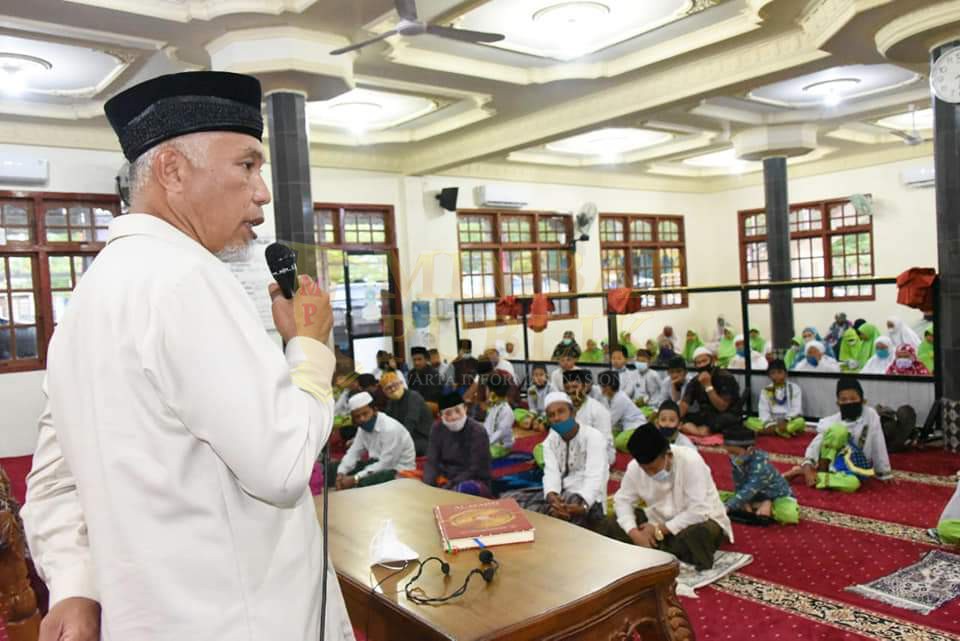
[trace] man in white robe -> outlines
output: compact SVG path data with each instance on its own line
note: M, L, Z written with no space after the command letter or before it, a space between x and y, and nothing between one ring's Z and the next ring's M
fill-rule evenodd
M797 363L794 367L794 371L809 372L834 373L839 373L841 370L839 363L831 357L826 355L825 350L825 346L820 341L812 341L805 346L805 358Z
M131 212L112 222L108 243L81 280L50 345L45 390L47 396L23 514L33 558L50 591L50 609L40 639L66 641L188 640L303 641L320 637L322 570L321 532L307 482L332 428L334 354L325 346L334 320L329 298L305 275L292 301L271 285L274 323L286 344L285 355L268 336L246 291L215 253L242 250L255 236L253 227L263 222L261 207L271 199L262 176L260 84L252 77L214 72L193 72L156 78L125 91L106 104L107 114L133 167ZM333 566L327 572L326 641L354 639Z

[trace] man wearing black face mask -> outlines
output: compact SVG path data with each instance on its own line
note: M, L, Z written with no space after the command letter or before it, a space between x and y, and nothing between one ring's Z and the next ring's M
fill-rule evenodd
M687 384L680 404L682 420L681 432L693 436L703 437L723 431L725 426L741 422L742 402L739 385L734 377L728 372L716 366L713 354L710 350L702 347L694 351L693 360L698 375Z
M790 470L784 477L790 479L802 475L808 486L820 489L830 489L852 492L859 488L862 479L874 476L882 480L892 479L892 473L879 415L874 409L866 405L861 385L854 377L842 377L837 384L837 400L840 412L820 420L817 429L818 434L807 448L803 465Z

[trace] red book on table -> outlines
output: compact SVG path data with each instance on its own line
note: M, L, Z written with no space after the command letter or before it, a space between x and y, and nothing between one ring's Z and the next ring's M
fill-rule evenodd
M444 549L448 551L453 551L534 541L534 528L524 514L523 510L514 499L497 500L454 505L437 505L434 510Z

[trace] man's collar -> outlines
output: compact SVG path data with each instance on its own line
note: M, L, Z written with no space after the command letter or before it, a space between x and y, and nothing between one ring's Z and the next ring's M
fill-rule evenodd
M212 253L191 237L159 217L151 214L141 213L129 213L117 217L111 222L107 245L123 237L142 235L161 239L172 243L191 251L201 252L216 259Z

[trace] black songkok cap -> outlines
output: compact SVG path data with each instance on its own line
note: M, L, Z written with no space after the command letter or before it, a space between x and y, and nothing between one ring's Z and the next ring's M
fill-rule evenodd
M251 76L226 72L208 71L194 71L160 76L134 86L116 95L105 104L106 115L120 142L125 157L131 162L150 149L167 140L186 134L210 131L229 131L250 135L262 141L263 123L261 112L262 91L259 81Z
M659 429L649 422L635 429L628 441L627 447L629 452L638 463L644 465L652 462L669 449L669 444L665 437L660 433Z
M462 397L458 392L454 391L443 395L440 400L439 407L441 411L465 403Z
M592 383L592 375L589 370L583 369L574 369L572 370L564 371L562 375L562 379L564 383L569 382L580 382L584 384Z

